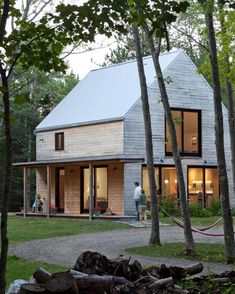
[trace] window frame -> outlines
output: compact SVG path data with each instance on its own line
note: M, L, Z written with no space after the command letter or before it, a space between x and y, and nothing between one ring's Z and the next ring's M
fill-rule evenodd
M201 120L201 110L195 109L176 108L171 108L171 111L176 111L181 112L181 134L182 134L181 138L181 142L182 150L180 153L181 156L196 157L202 157L202 134L201 125L202 127ZM192 153L188 152L184 152L184 112L190 112L197 113L198 115L198 152L194 152ZM172 156L172 152L168 152L167 149L167 144L165 143L165 155L168 156ZM166 116L165 118L165 142L166 142L167 129L167 125Z
M214 169L218 170L218 166L212 165L188 165L187 168L187 199L189 202L189 188L188 190L189 184L189 169L192 168L198 168L202 169L202 175L203 183L202 187L203 197L203 207L206 207L205 199L206 189L206 183L205 170L208 169ZM220 200L220 186L219 175L218 173L219 195L218 194Z
M55 133L55 151L63 151L64 149L64 132L57 132L59 133ZM61 146L59 146L59 141L58 139L60 135L61 137Z

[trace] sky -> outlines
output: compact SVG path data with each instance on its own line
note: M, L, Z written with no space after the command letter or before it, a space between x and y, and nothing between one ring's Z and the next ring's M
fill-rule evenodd
M112 39L108 39L101 36L97 36L95 44L92 44L93 47L97 49L77 54L72 54L66 58L69 64L69 68L82 79L91 70L99 68L102 63L104 62L105 56L106 54L110 52L110 49L115 47L116 43ZM79 49L75 51L83 51L83 49Z

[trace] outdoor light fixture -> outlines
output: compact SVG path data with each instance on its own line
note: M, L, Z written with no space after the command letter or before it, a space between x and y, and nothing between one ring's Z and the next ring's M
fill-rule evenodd
M167 180L166 178L164 181L165 184L168 184L169 182L168 178Z

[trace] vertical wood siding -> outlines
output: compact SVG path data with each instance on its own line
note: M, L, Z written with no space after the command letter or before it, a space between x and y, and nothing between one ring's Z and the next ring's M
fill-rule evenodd
M217 165L216 152L215 146L214 117L213 92L203 77L198 74L196 68L184 52L181 52L169 66L165 72L164 77L170 77L172 82L166 85L171 108L180 108L201 110L202 124L202 158L196 158L184 157L182 161L183 165L185 179L187 184L187 165L205 165L205 160L208 165ZM165 119L163 107L160 98L160 94L156 80L149 87L150 110L151 112L153 138L154 156L155 164L161 164L161 158L164 164L174 164L172 157L165 157ZM125 154L139 156L146 156L145 149L145 144L144 127L141 100L139 99L129 112L126 114L124 122L124 150ZM225 107L223 108L224 120L224 129L225 149L228 171L231 202L234 207L235 203L235 197L232 190L231 159L227 111ZM133 179L129 178L130 182L125 185L131 186ZM125 173L125 182L128 181ZM124 194L128 197L128 194Z

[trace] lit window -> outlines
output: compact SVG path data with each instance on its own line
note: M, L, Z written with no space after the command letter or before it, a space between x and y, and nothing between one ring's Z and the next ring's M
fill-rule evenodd
M175 126L178 146L178 149L183 156L187 155L192 156L201 156L201 129L200 131L201 125L201 111L181 110L172 110L172 114ZM170 136L169 129L167 123L166 124L166 155L172 155L172 148L170 140Z

